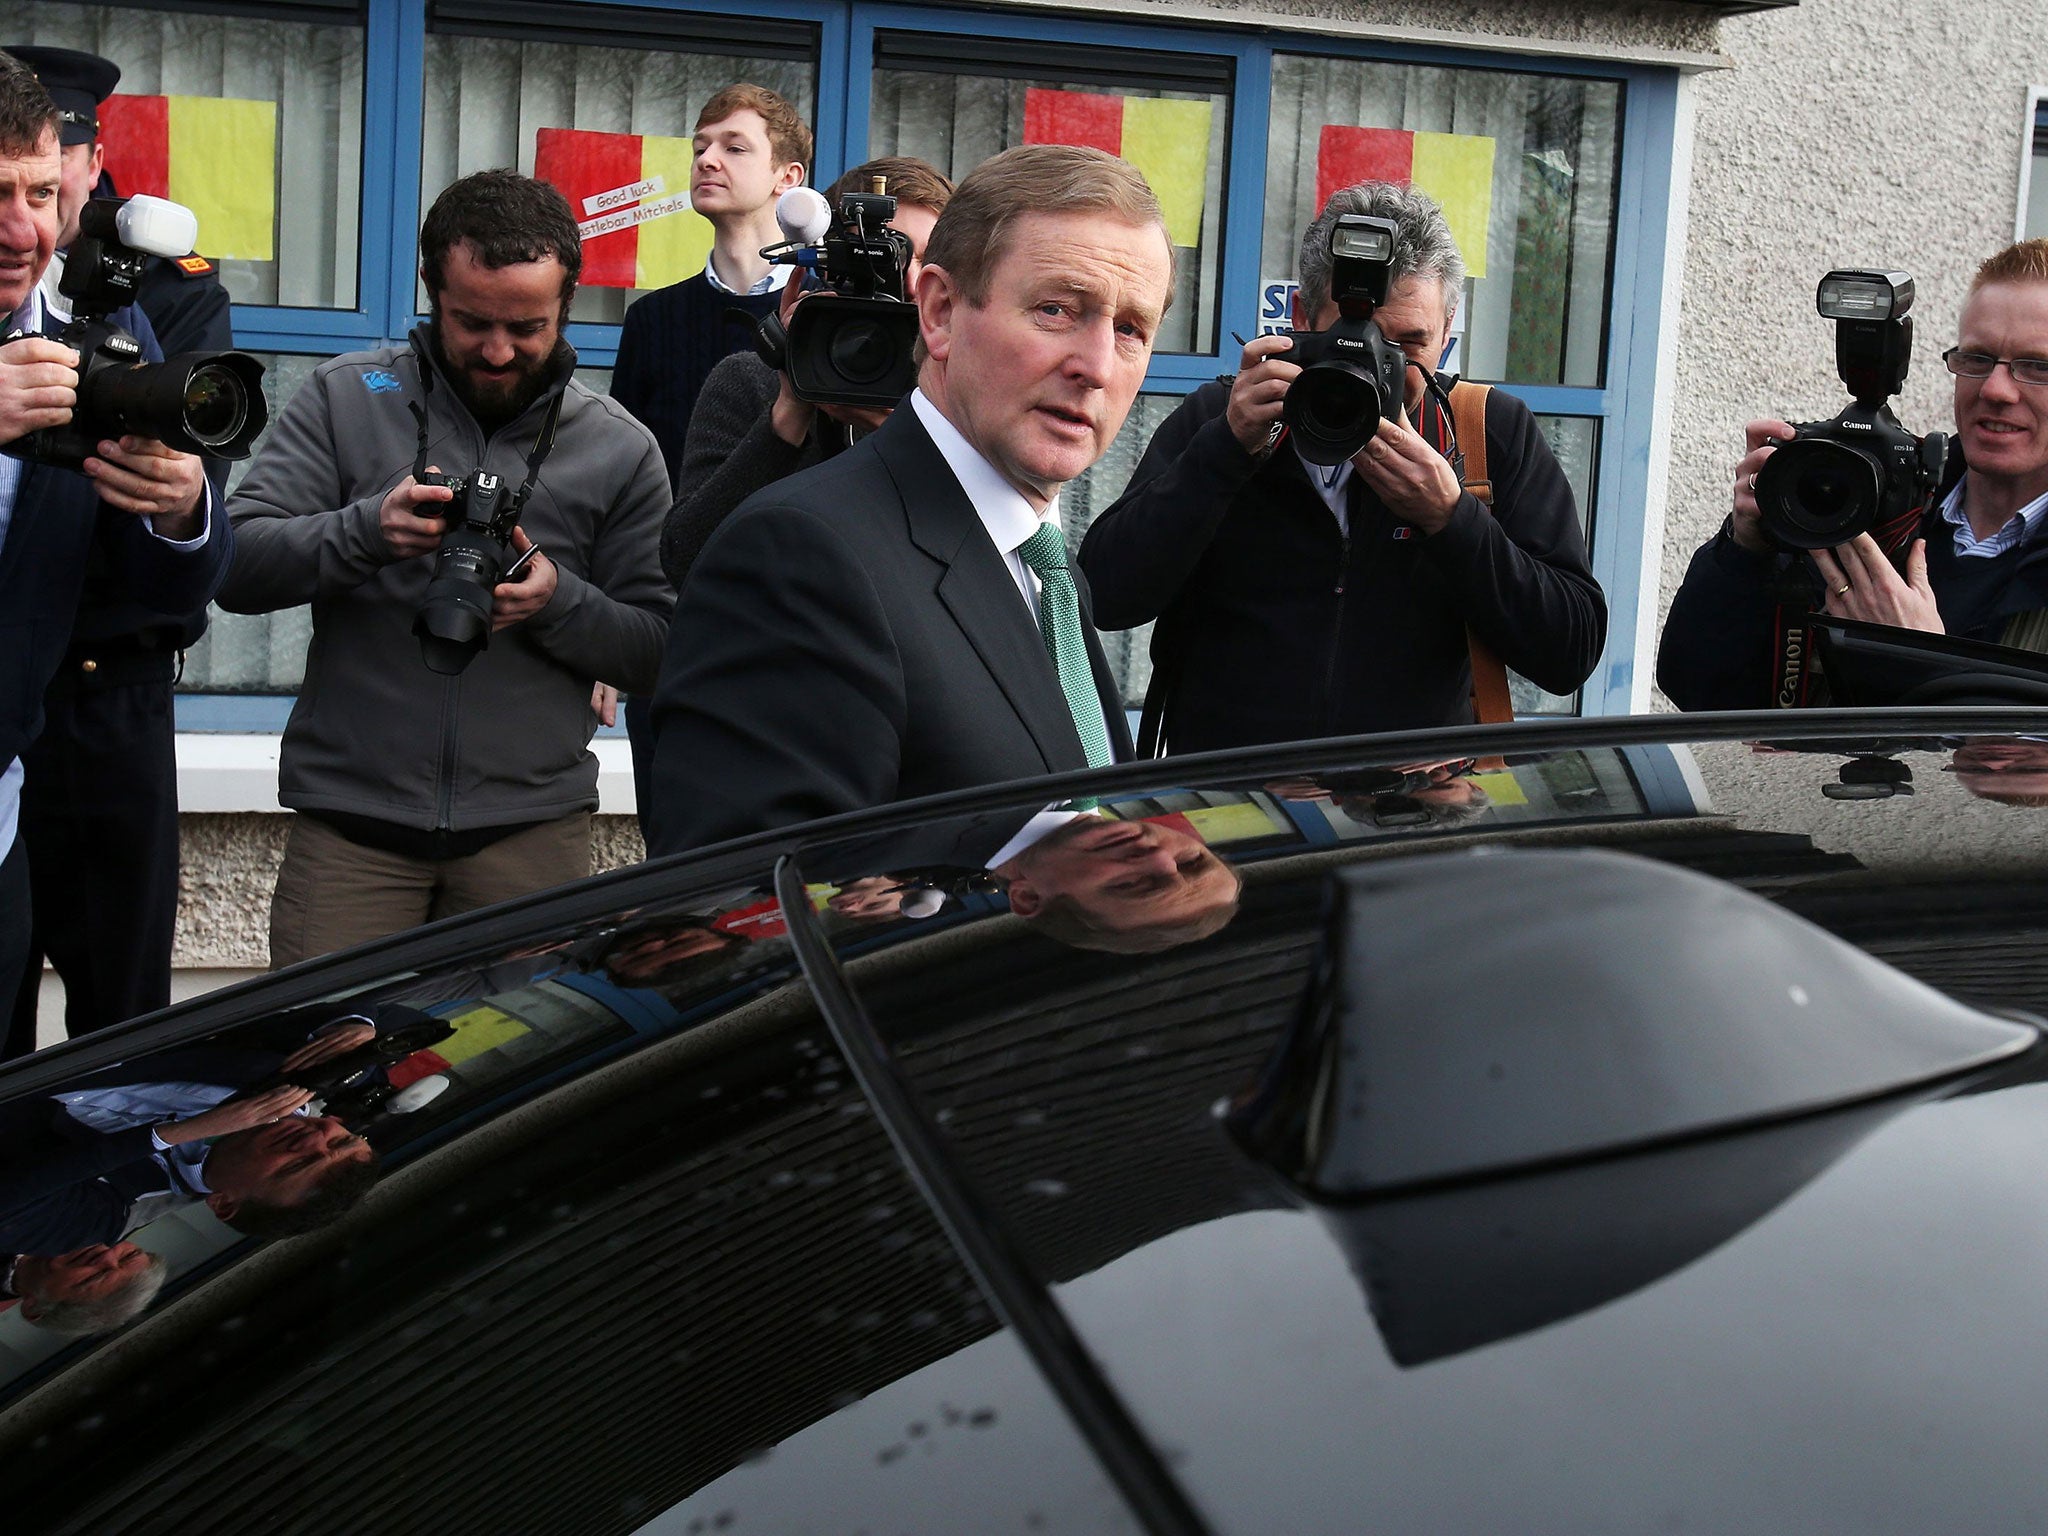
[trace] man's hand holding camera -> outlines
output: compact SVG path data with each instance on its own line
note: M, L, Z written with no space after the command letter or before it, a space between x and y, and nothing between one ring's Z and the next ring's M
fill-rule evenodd
M420 482L409 474L386 494L379 508L379 529L394 560L438 551L445 530L446 504L452 500L454 493L448 486Z
M1908 554L1905 575L1901 575L1870 533L1865 532L1834 548L1811 550L1811 560L1826 589L1824 612L1834 617L1942 634L1946 629L1929 582L1925 539L1914 539ZM1765 534L1756 489L1758 475L1777 448L1794 437L1795 427L1784 420L1765 418L1745 424L1746 454L1736 465L1730 535L1738 546L1757 554L1772 554L1777 548Z
M515 580L501 582L494 587L492 625L494 632L524 621L541 611L553 597L558 583L558 574L553 562L537 549L521 527L512 529L512 547L519 565Z
M1426 536L1440 532L1448 523L1463 492L1451 465L1408 425L1405 408L1395 416L1382 418L1374 435L1351 461L1362 481L1396 518L1417 528Z
M172 540L190 539L202 530L200 511L205 493L204 466L198 457L178 452L153 439L132 436L99 442L96 456L85 459L79 470L94 482L101 500L118 511L152 518L155 532ZM76 404L78 352L50 338L23 337L0 347L0 443L11 443L32 432L70 425Z
M1246 454L1256 457L1263 455L1273 440L1275 424L1281 416L1288 387L1301 371L1300 367L1275 356L1290 349L1291 337L1284 335L1264 335L1245 342L1238 371L1232 381L1224 418L1231 432Z

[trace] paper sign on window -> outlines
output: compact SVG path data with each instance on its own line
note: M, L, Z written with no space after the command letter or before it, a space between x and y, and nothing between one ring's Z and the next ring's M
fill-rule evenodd
M271 261L275 259L277 105L274 101L173 95L115 95L101 105L100 122L106 169L120 194L163 196L192 208L198 222L197 252L218 260Z
M1335 191L1358 182L1372 180L1411 185L1429 194L1440 204L1471 278L1485 278L1490 222L1495 143L1491 137L1334 125L1322 127L1318 150L1316 208L1319 213Z
M583 285L597 287L654 289L684 280L704 269L713 243L712 225L690 207L689 180L693 151L689 138L549 128L537 130L534 175L557 186L569 200L579 223L584 255Z
M1200 243L1212 108L1210 102L1107 95L1034 87L1025 92L1025 144L1061 144L1097 148L1125 159L1146 177L1161 205L1170 237L1175 247L1194 247Z

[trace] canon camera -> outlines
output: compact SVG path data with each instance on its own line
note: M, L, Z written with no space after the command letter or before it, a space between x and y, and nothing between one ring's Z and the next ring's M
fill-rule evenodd
M57 339L78 353L76 401L69 423L28 433L5 447L12 455L75 470L97 453L99 441L129 436L154 439L177 451L223 459L246 458L268 419L261 387L263 364L243 352L188 352L160 363L145 362L140 340L105 318L133 301L150 256L182 257L192 250L197 231L196 217L181 204L141 195L125 199L93 199L80 209L80 231L67 256L59 291L71 304L72 318Z
M1904 272L1832 270L1820 282L1816 301L1819 314L1836 322L1836 368L1854 401L1832 420L1795 424L1793 438L1771 454L1755 477L1763 535L1781 548L1800 550L1832 548L1871 531L1889 548L1899 541L1889 536L1926 503L1941 482L1948 444L1944 434L1915 437L1900 424L1886 402L1904 386L1911 354L1913 282Z
M780 315L771 313L758 324L757 351L766 363L787 374L798 397L810 402L890 409L916 385L915 347L919 334L918 311L907 295L907 275L914 254L909 238L889 225L898 205L880 176L871 179L869 192L843 195L835 211L815 189L795 188L778 201L777 219L789 241L762 250L768 261L814 269L824 289L803 299L785 325Z
M1405 396L1406 355L1386 338L1372 315L1387 298L1397 226L1391 221L1366 215L1340 215L1330 233L1332 268L1330 296L1339 306L1339 319L1325 331L1287 331L1290 347L1274 356L1303 368L1287 389L1281 416L1303 460L1332 467L1351 459L1374 436L1381 420L1398 412Z

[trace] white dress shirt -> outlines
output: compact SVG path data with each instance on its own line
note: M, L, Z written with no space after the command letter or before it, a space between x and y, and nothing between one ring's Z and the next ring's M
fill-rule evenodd
M1021 492L1009 483L919 389L910 394L910 403L975 510L993 544L1006 563L1033 620L1038 625L1039 580L1018 552L1021 546L1036 533L1042 522L1058 523L1058 496L1053 497L1042 514L1034 510Z

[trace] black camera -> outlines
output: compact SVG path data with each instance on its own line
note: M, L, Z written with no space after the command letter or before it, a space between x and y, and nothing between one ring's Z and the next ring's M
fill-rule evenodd
M538 480L540 468L552 447L564 392L555 393L529 456L527 477L517 489L509 491L500 475L480 469L463 476L430 471L425 462L428 450L428 419L425 407L416 401L409 406L418 426L418 444L412 475L417 484L445 487L454 493L443 514L446 524L426 592L414 616L413 633L419 638L424 664L441 675L459 675L489 643L494 615L494 588L513 572L506 556L521 513ZM423 385L430 390L433 373L416 336L413 344Z
M5 447L15 456L73 469L97 454L99 441L130 435L157 440L178 451L224 459L245 459L268 420L261 386L264 365L243 352L189 352L156 364L144 362L139 339L107 321L106 316L132 302L151 255L188 255L196 233L196 219L184 206L148 196L89 200L80 211L80 231L67 256L60 292L72 305L73 317L58 339L78 353L76 401L70 423L29 433Z
M1340 317L1327 331L1289 331L1290 349L1274 355L1303 369L1287 390L1281 415L1303 459L1322 466L1336 466L1351 458L1374 436L1381 420L1398 412L1405 397L1406 355L1385 338L1372 314L1387 298L1397 226L1390 221L1365 215L1341 215L1329 234L1332 269L1330 297L1339 305Z
M813 189L798 188L784 194L777 207L777 220L791 239L761 252L770 261L816 269L827 291L807 297L793 312L786 329L779 314L766 316L757 327L757 352L770 366L788 374L794 392L805 401L887 409L895 407L916 385L915 345L919 336L918 311L907 295L907 274L914 254L908 236L890 226L898 201L886 193L885 178L875 177L868 193L847 193L835 210Z
M1900 425L1886 402L1903 387L1911 354L1913 282L1905 273L1838 269L1822 278L1815 303L1821 316L1837 321L1836 356L1838 373L1854 400L1833 420L1795 424L1793 439L1773 452L1755 478L1763 535L1782 548L1797 550L1832 548L1874 529L1886 544L1885 532L1923 507L1941 482L1948 445L1943 433L1917 438Z

